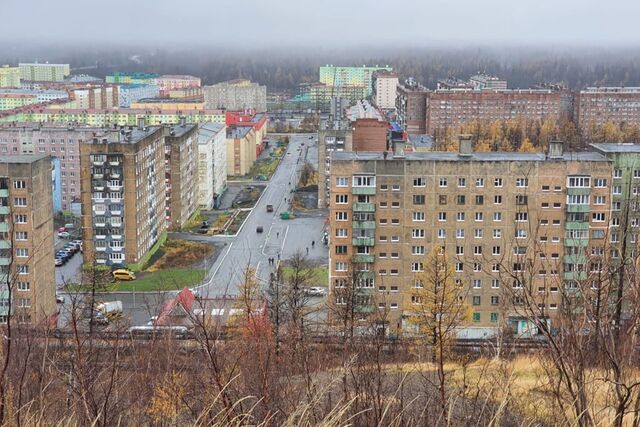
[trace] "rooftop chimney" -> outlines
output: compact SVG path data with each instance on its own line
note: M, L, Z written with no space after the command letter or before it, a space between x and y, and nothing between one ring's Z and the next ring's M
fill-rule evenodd
M563 147L564 143L560 141L551 141L549 144L548 158L551 159L561 159L563 156Z
M146 121L144 117L138 117L137 121L138 129L140 130L144 130Z
M186 126L186 117L184 116L180 116L179 124L183 127Z
M459 156L464 157L468 157L473 154L472 141L472 135L468 134L462 134L458 136L459 142Z

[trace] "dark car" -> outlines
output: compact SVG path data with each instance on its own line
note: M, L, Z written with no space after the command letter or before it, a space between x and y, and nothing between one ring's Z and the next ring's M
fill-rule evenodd
M269 212L273 212L274 210L274 208L272 204L267 204L266 207L266 211Z
M257 226L256 231L258 233L262 233L263 231L263 226Z

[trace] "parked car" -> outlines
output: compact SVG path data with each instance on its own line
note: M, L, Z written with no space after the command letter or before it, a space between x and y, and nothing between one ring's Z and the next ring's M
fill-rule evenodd
M136 278L135 274L131 271L126 269L117 269L112 272L113 277L117 280L121 280L130 281L137 279Z
M55 258L55 259L54 263L56 267L57 267L61 266L65 264L65 261L61 258Z
M267 204L266 207L266 211L269 212L273 212L274 210L274 208L272 204Z
M263 226L257 226L256 228L256 232L258 233L262 233L263 231Z
M71 234L66 231L61 231L63 232L58 232L58 237L63 238L69 238Z
M56 295L56 302L59 304L64 304L65 300L64 296L58 295Z
M327 292L326 288L320 287L310 287L305 289L305 294L309 296L320 297L324 296L328 293Z
M67 231L65 227L59 227L57 230L58 233L65 232Z

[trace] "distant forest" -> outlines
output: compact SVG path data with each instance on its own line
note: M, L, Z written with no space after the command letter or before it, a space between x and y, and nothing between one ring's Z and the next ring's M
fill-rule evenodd
M611 85L640 86L640 49L634 48L591 49L583 47L577 48L462 48L458 47L442 48L334 50L319 48L285 50L279 47L264 50L248 49L241 50L172 47L160 48L129 48L66 48L54 47L33 49L14 47L9 51L0 51L0 63L12 63L35 60L55 62L68 62L80 72L102 77L113 71L142 71L166 74L190 74L202 77L204 85L237 78L247 78L266 85L270 92L295 89L299 83L318 81L318 66L326 64L347 65L392 65L403 79L410 77L433 89L438 79L448 77L466 78L479 71L497 75L508 80L511 88L525 88L540 83L563 83L574 89L595 85Z

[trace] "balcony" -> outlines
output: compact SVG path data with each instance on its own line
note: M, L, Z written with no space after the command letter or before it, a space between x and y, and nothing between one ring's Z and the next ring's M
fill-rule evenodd
M118 234L115 234L111 236L112 240L122 240L122 235Z
M93 174L93 179L100 180L102 180L104 178L104 174L102 173L97 173Z
M566 207L566 212L573 213L586 213L590 212L590 205L586 204L579 204L581 205L575 204L567 204Z
M124 247L113 247L112 245L111 250L113 252L122 252L123 248Z
M95 240L106 240L106 235L95 235Z
M0 250L5 249L9 249L11 246L11 242L8 240L0 240Z
M588 257L584 254L580 254L578 255L564 255L563 258L563 262L567 264L587 264L588 260Z
M112 185L108 184L107 186L110 191L121 191L122 189L122 185Z
M123 223L121 222L111 222L111 226L117 228L119 228L123 226Z
M120 166L121 164L122 163L118 160L111 160L108 162L110 166Z
M565 238L564 241L564 245L568 247L585 247L589 244L589 239L587 238Z
M8 189L0 189L0 197L8 197L9 195Z
M375 229L376 225L375 221L353 221L352 224L352 228L357 229Z
M91 163L95 166L102 166L104 165L104 161L101 161L95 160Z
M106 214L106 210L105 208L101 208L97 209L94 205L94 207L93 211L95 215L99 215L101 216Z
M578 272L579 271L575 271L571 272L565 272L564 275L564 280L575 280L582 281L586 280L588 275L586 271L582 271Z
M567 194L570 195L588 195L592 192L590 188L567 188Z
M352 194L357 195L375 195L376 193L376 188L374 187L352 187Z
M352 245L355 246L374 246L375 239L371 237L356 237L352 239Z
M372 255L365 255L359 254L361 255L355 255L353 258L353 262L356 263L373 263L374 261L374 256Z
M94 225L94 227L99 228L105 228L106 226L106 222L95 222Z
M8 266L11 262L11 261L10 257L0 257L0 266Z
M106 259L96 259L96 263L99 264L106 264Z
M0 232L8 232L9 230L9 223L7 222L0 222Z
M0 206L0 213L1 215L5 215L9 214L9 210L10 211L8 206Z
M95 249L96 252L106 252L107 247L105 246L96 246Z
M93 189L94 191L103 192L105 187L102 185L94 185Z
M112 172L109 174L110 178L117 179L119 179L121 176L122 175L118 172Z
M353 211L356 212L375 212L375 204L371 203L354 203L353 206Z
M123 212L119 209L115 210L111 210L110 213L110 214L116 216L120 216L122 213Z

